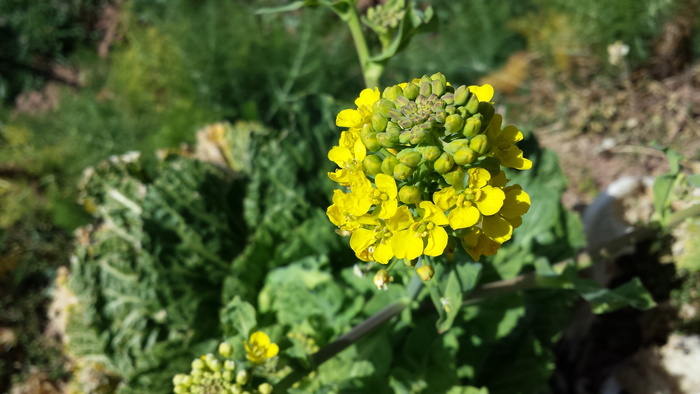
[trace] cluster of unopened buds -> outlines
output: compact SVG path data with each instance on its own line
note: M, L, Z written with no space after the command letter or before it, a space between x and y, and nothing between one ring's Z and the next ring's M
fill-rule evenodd
M199 394L212 393L253 394L269 394L273 392L273 386L266 382L258 384L257 387L253 387L251 373L254 368L263 364L268 360L276 356L279 350L278 346L270 341L268 336L261 331L252 334L249 340L244 343L246 354L247 362L232 359L233 349L231 343L223 342L218 347L219 357L211 353L200 357L194 360L191 365L191 370L189 374L177 374L173 378L174 393L195 393ZM242 365L249 364L247 369Z
M502 127L502 116L496 113L491 101L494 91L490 85L453 87L440 72L410 82L388 87L381 94L377 88L363 90L355 102L357 108L340 111L336 120L338 126L348 128L341 132L339 143L330 150L328 158L340 167L328 176L342 187L334 191L333 203L327 210L328 217L338 228L340 234L350 236L350 245L359 259L386 264L394 258L403 259L410 265L421 255L440 256L450 249L449 245L460 243L476 262L483 255L493 255L504 242L508 241L530 206L529 195L517 184L509 185L502 167L524 170L531 168L532 163L515 144L524 137L515 126Z

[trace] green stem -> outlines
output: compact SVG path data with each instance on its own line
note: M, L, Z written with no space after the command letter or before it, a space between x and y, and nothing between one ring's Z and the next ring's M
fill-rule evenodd
M370 60L370 52L365 38L357 9L353 7L346 13L346 22L350 30L359 59L366 87L372 89L379 86L379 78L383 72L384 66Z

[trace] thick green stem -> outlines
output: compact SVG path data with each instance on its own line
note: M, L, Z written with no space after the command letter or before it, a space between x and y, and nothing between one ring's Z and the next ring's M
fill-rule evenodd
M383 72L384 66L370 60L370 52L362 28L358 12L356 8L353 8L346 13L346 22L350 30L359 59L366 87L372 89L379 86L379 81L380 77Z

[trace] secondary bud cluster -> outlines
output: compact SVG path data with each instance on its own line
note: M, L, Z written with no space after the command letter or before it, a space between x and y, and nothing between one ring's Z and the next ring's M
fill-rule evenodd
M190 374L178 374L173 377L173 393L233 393L270 394L273 390L273 386L268 383L257 384L257 388L251 385L251 374L259 364L277 355L278 349L276 344L271 343L267 335L261 332L257 332L251 335L250 340L245 342L247 362L233 359L233 346L226 342L221 343L218 348L219 357L210 353L192 361Z
M517 185L509 185L501 167L529 169L532 164L515 144L524 137L513 125L501 129L502 116L496 113L492 102L493 90L491 86L452 86L440 72L404 83L388 87L380 94L378 89L365 89L355 102L358 108L343 110L338 114L337 125L348 128L341 133L338 145L330 150L328 157L340 167L328 177L347 189L335 190L332 204L326 212L341 234L351 236L350 244L359 259L387 264L393 257L410 260L422 255L437 256L444 253L450 236L457 239L474 259L495 253L502 243L510 239L513 229L520 225L520 217L530 208L529 196ZM429 279L428 269L424 269L423 276Z

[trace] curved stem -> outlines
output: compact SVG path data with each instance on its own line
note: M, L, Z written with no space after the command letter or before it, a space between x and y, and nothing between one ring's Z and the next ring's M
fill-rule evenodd
M357 9L353 7L346 13L346 22L350 30L359 59L366 87L372 89L379 86L379 79L383 71L383 65L370 61L370 53L368 45L362 30L362 27Z

